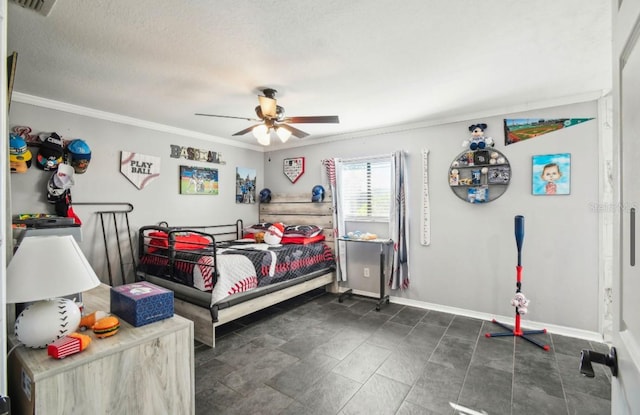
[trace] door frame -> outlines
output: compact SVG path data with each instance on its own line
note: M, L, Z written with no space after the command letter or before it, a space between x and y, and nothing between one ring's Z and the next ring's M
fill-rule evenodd
M617 204L619 214L614 217L614 233L613 248L614 252L613 303L613 344L618 350L619 377L612 377L612 395L611 399L612 413L619 414L630 414L635 407L640 407L640 400L637 396L637 390L640 390L640 345L636 339L640 334L635 332L635 336L623 327L622 319L622 275L625 265L624 250L630 248L623 245L626 223L625 218L630 215L630 209L634 207L639 210L640 206L633 206L624 198L623 185L623 157L624 145L622 133L622 70L624 66L623 59L629 56L633 48L635 54L640 53L640 0L612 0L613 72L613 85L614 167L614 199Z

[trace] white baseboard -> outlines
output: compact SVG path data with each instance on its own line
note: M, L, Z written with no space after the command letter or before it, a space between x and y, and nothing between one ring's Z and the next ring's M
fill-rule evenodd
M390 302L396 304L404 305L418 308L443 312L488 321L496 320L502 323L513 326L515 315L509 316L502 316L465 309L437 304L420 301L399 297L390 296ZM568 327L532 321L521 319L521 325L522 329L531 330L538 330L545 329L550 333L576 338L604 343L604 336L600 333ZM380 294L354 289L352 289L353 294L378 299ZM339 292L342 293L349 289L344 287L339 287Z
M515 316L502 316L465 309L424 302L398 297L390 296L390 302L424 309L443 312L489 321L496 320L509 325L513 325ZM540 330L546 328L547 332L591 341L604 342L603 335L599 333L580 329L526 320L521 319L521 328L531 330Z

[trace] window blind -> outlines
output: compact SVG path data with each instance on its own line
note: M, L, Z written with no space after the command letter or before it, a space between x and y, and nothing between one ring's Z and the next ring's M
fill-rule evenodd
M352 160L343 160L338 178L340 203L345 220L374 220L389 221L390 214L392 191L392 176L391 172L392 162L391 156L362 158Z

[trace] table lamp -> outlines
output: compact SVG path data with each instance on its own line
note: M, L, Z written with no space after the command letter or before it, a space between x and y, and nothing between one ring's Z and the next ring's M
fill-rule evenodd
M45 348L48 344L77 330L81 319L81 312L74 300L56 297L68 296L92 289L101 283L73 237L67 234L66 236L36 236L23 238L7 268L6 303L33 303L24 309L16 319L15 326L15 334L18 341L29 348Z

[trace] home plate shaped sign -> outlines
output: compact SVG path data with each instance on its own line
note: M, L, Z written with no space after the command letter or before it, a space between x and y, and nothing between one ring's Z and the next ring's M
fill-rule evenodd
M160 159L161 158L142 154L123 151L121 153L121 172L125 177L139 189L143 189L147 185L158 177L160 173Z
M290 158L284 159L283 170L284 174L288 177L291 182L294 183L303 175L305 166L304 165L304 157L300 157L296 158Z

